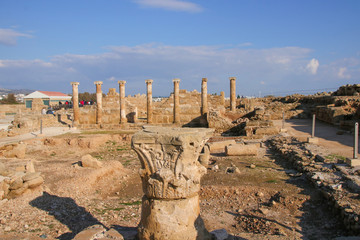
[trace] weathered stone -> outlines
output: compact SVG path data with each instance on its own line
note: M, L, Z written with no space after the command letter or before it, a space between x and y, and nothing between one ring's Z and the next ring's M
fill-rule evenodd
M119 233L119 232L112 228L111 229L104 233L104 237L108 239L124 240L124 239L123 235ZM138 232L135 232L135 236L137 233Z
M2 190L0 190L0 200L4 199L5 195L5 192Z
M214 142L208 143L209 148L211 153L217 152L220 151L225 151L225 147L230 145L234 145L236 144L235 140L226 140L224 141Z
M308 137L307 140L308 143L314 144L318 144L319 143L319 139L315 137Z
M175 240L182 239L186 240L205 239L211 239L211 234L206 231L204 224L200 216L199 199L198 195L190 198L180 199L170 201L166 201L154 199L150 199L144 196L142 202L142 206L141 221L139 227L139 239L144 239L148 240L153 239Z
M257 156L259 147L257 145L253 144L246 145L242 144L234 144L225 147L225 151L226 155L231 156Z
M145 127L144 130L135 134L132 139L132 147L138 155L142 166L139 172L142 179L144 195L142 202L142 215L139 227L139 239L211 239L211 236L205 228L202 220L200 216L199 200L200 182L201 176L206 173L206 168L198 161L200 153L213 130L212 129L178 128Z
M105 232L107 230L101 225L94 225L92 226L91 226L77 234L73 239L74 240L90 240L96 238L96 236Z
M255 130L255 134L258 135L275 135L279 133L280 131L281 130L277 127L261 127L263 128L258 128Z
M23 187L17 188L19 189L11 190L8 195L11 198L17 197L23 194L28 188L28 184L25 183L21 186Z
M203 149L203 151L200 155L199 157L199 161L203 166L207 167L210 156L210 150L208 145L205 145Z
M44 179L40 176L36 178L28 181L25 183L27 183L29 188L34 188L41 185L44 181Z
M6 173L6 169L4 164L0 162L0 175L5 175Z
M26 173L22 178L22 179L24 182L29 181L35 179L39 177L41 173L39 172L29 172L31 173Z
M27 162L25 166L25 171L28 173L33 173L35 172L35 168L32 160L31 160Z
M25 158L26 146L26 144L25 143L21 143L19 144L14 144L4 152L4 156L7 158L21 158L19 159Z
M93 157L89 154L85 155L81 158L81 163L83 167L97 168L101 168L102 167L102 163Z
M9 189L11 190L15 190L21 188L23 185L23 181L21 177L16 177L18 178L13 179L10 185Z

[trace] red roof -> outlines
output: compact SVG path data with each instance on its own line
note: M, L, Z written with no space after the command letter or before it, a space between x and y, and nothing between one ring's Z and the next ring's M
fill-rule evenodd
M69 95L60 92L46 91L37 91L44 94L48 96L67 96Z

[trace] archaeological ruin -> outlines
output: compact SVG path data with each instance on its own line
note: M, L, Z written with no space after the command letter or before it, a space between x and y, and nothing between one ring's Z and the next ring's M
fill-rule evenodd
M305 95L296 94L282 97L269 96L261 98L236 97L236 77L228 77L229 94L227 99L223 91L218 95L208 93L208 78L199 79L200 92L181 89L181 79L176 78L168 83L174 86L171 95L158 100L153 97L153 79L144 79L146 94L126 95L126 80L118 81L119 86L103 92L103 81L95 81L93 86L96 94L96 104L79 105L82 82L71 82L73 106L58 108L51 114L43 114L42 110L47 107L42 100L33 100L31 108L21 105L0 105L0 120L4 122L10 120L9 127L0 129L0 239L219 239L357 239L360 235L360 163L358 157L358 122L360 118L360 84L340 86L337 91Z

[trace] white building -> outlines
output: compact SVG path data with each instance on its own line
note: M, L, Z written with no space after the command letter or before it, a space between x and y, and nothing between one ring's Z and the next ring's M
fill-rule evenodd
M31 108L33 99L42 99L44 104L45 105L50 106L57 105L61 102L63 105L66 101L70 102L72 98L72 97L60 92L44 91L36 91L24 97L26 108Z

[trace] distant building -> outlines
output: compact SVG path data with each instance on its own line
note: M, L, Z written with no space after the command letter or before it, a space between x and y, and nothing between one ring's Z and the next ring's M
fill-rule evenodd
M32 103L34 99L42 99L43 103L48 106L58 105L60 101L61 102L64 103L67 101L71 102L72 97L60 92L44 91L36 91L32 93L31 93L23 98L25 102L26 108L32 108Z
M24 100L24 98L25 94L15 94L16 101L19 102L23 102Z

